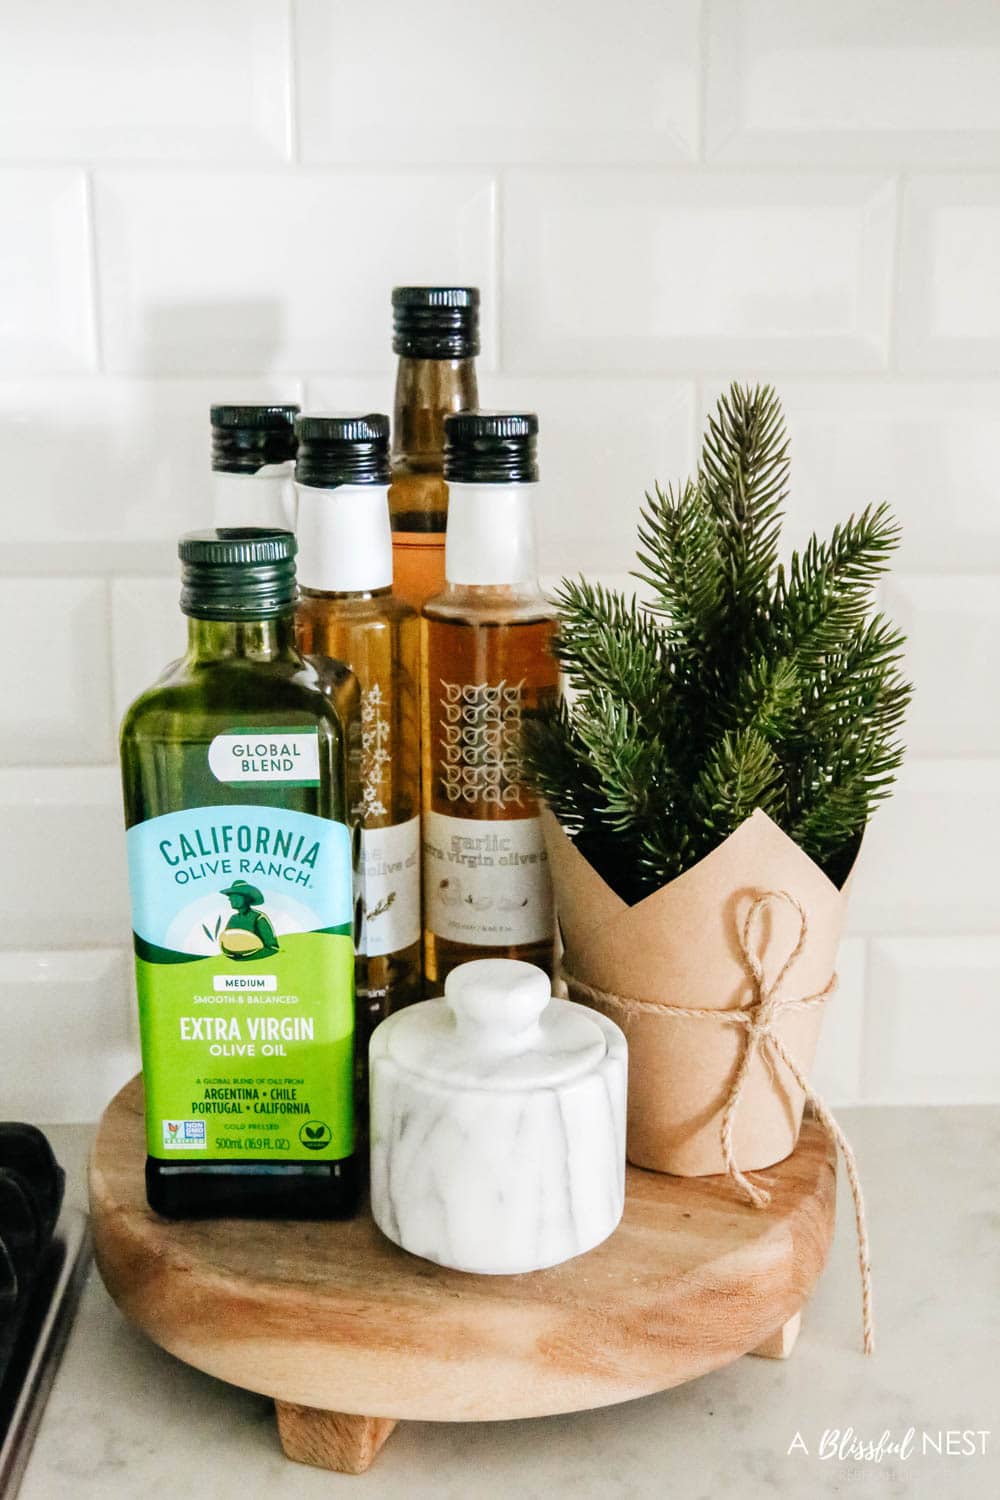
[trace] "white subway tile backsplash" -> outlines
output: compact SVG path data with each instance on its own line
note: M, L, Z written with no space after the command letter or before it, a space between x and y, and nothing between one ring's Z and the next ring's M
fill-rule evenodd
M865 0L708 0L709 52L706 113L708 153L728 161L929 165L995 163L1000 152L1000 9L989 0L892 0L875 5Z
M1000 901L997 894L996 851L1000 846L1000 760L912 760L902 767L892 799L875 812L864 841L851 898L849 925L852 932L903 936L989 934L1000 932Z
M886 611L907 636L906 670L916 689L906 725L906 738L911 754L934 756L1000 755L1000 586L995 576L893 577L882 590Z
M481 287L486 308L484 343L488 356L493 306L493 180L482 172L366 174L347 172L254 173L238 170L224 173L112 171L98 173L95 186L102 297L102 336L108 369L133 373L388 372L392 369L390 290L395 281L468 282Z
M698 5L695 0L630 0L626 24L613 23L604 5L580 5L579 0L508 0L504 6L457 6L453 0L424 0L417 18L403 25L395 0L366 0L366 5L330 5L327 0L300 0L296 7L301 144L306 161L408 162L674 160L692 157L698 145Z
M866 1034L866 1092L873 1101L902 1103L993 1102L1000 1098L1000 938L994 937L882 939L873 943Z
M262 160L286 158L290 134L290 101L287 75L288 7L277 0L172 0L167 13L156 0L87 0L85 25L75 0L47 0L44 5L19 6L16 23L7 24L0 56L0 157L27 159Z
M0 376L42 372L73 372L93 368L95 357L86 185L83 173L69 170L33 170L0 168Z
M144 570L177 574L176 537L183 531L211 523L210 406L213 402L298 401L301 383L292 378L250 379L224 374L205 381L87 378L0 382L0 468L6 489L17 501L4 510L5 569L34 572Z
M96 1120L113 1094L139 1069L140 1061L129 1020L131 956L120 950L5 953L0 954L0 1028L5 1036L1 1079L4 1116L56 1123Z
M646 373L756 364L767 369L872 369L885 363L894 229L894 188L886 177L809 174L695 175L628 170L577 172L511 172L506 179L504 222L504 366L514 370Z
M910 758L866 838L813 1079L829 1102L1000 1098L996 1069L1000 924L993 851L1000 843L1000 275L1000 5L988 0L638 0L614 13L596 0L511 1L503 10L429 0L413 14L389 0L135 0L50 1L17 9L0 50L0 418L7 674L0 721L1 959L0 1022L11 1045L0 1067L11 1113L91 1117L138 1061L115 727L128 704L184 647L175 539L210 520L209 404L297 399L308 409L392 410L391 287L396 282L474 281L484 295L480 395L486 407L537 409L540 419L539 537L545 587L577 572L644 596L630 573L643 491L691 472L706 410L730 380L772 379L786 409L793 460L784 540L790 550L872 501L889 500L904 531L881 602L909 637L907 664L917 687L905 732ZM67 897L52 894L52 850Z
M112 654L115 720L119 723L128 707L139 694L151 686L168 664L184 653L187 637L187 620L179 611L179 584L175 579L117 578L111 584L112 630Z
M90 768L0 770L0 826L3 830L4 859L0 868L0 909L4 913L0 947L42 950L119 945L131 930L126 880L124 826L118 769Z
M0 764L29 765L85 764L107 762L113 755L110 684L108 588L103 579L0 579L0 613L4 620L5 673L3 694L0 698Z
M903 201L900 280L898 291L898 343L900 360L905 370L996 373L1000 362L1000 282L996 270L1000 231L1000 174L954 176L943 175L916 177L906 185Z
M640 507L658 479L662 486L688 472L692 466L694 391L690 384L666 381L508 376L488 376L482 383L482 404L503 409L525 409L539 413L538 531L542 572L553 573L627 571L635 567L636 533Z
M922 573L1000 570L1000 506L997 502L996 456L1000 449L1000 383L903 380L798 380L778 377L775 384L785 412L791 445L791 489L785 531L788 546L802 547L812 531L828 534L833 524L873 502L888 500L902 528L902 541L892 567ZM701 423L728 379L714 378L702 385Z

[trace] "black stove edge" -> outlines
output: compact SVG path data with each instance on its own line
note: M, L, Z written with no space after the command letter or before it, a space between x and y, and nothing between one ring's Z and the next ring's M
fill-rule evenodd
M33 1294L33 1304L19 1337L34 1340L0 1451L0 1500L15 1500L46 1403L67 1340L92 1257L88 1218L78 1210L63 1210L52 1240L52 1270Z

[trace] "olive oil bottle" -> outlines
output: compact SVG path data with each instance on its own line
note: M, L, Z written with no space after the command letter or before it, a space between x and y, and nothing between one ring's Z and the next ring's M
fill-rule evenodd
M368 1034L385 1015L422 998L420 874L419 623L415 610L392 594L392 553L387 494L389 475L387 416L309 415L298 419L298 525L300 598L297 613L298 647L321 668L326 657L350 666L361 689L361 748L357 806L352 809L361 826L361 896L357 948L359 1047L366 1049Z
M294 404L248 405L218 404L211 406L212 452L212 524L216 527L255 526L294 530L294 467L295 447L294 420L300 408Z
M522 731L524 720L557 697L558 669L549 649L556 621L537 583L534 532L537 418L533 415L472 412L446 418L444 471L450 487L445 587L424 605L422 624L424 963L426 992L439 993L451 969L478 956L523 959L553 973L554 922L550 878L537 801L523 784Z
M295 538L287 532L239 527L189 535L179 545L183 574L181 606L189 621L188 650L128 709L121 732L121 755L146 1101L147 1193L151 1207L168 1216L223 1215L336 1218L353 1212L359 1182L355 1153L352 840L347 818L344 734L339 715L294 643Z
M478 406L475 357L479 352L479 290L474 287L396 286L392 294L394 331L393 348L399 357L395 392L392 444L392 482L389 499L393 537L394 583L395 594L419 610L426 599L440 590L444 581L444 551L449 490L443 476L444 417L450 413Z

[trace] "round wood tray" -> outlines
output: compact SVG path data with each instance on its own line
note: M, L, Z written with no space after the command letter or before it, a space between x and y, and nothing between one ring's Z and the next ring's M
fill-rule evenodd
M381 1235L366 1211L349 1222L164 1221L149 1209L144 1195L143 1085L137 1077L112 1100L101 1121L90 1168L90 1194L97 1263L112 1298L142 1330L177 1357L225 1381L275 1397L286 1453L331 1467L363 1469L397 1419L468 1421L538 1416L614 1404L684 1382L749 1352L787 1353L781 1331L797 1316L824 1264L833 1233L836 1158L817 1122L806 1120L794 1155L755 1177L773 1192L770 1207L759 1211L741 1202L727 1178L679 1178L628 1168L625 1218L611 1238L584 1256L530 1275L491 1277L449 1271L400 1250ZM331 1413L355 1415L348 1455L336 1450L346 1423Z

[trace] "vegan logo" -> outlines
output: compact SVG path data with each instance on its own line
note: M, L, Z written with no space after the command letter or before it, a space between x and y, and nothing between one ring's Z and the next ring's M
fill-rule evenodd
M323 1121L307 1121L300 1126L299 1133L299 1140L302 1145L311 1150L318 1151L330 1145L332 1138L332 1133L329 1126Z
M234 913L220 932L221 917L217 919L214 932L203 925L203 929L211 940L218 940L222 953L235 962L244 962L268 957L280 951L273 925L265 912L253 909L262 906L265 897L257 887L241 879L237 879L220 893L229 898Z

